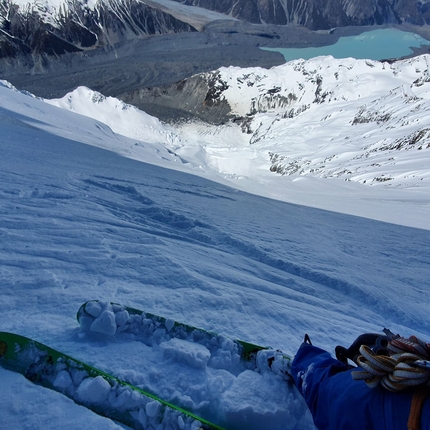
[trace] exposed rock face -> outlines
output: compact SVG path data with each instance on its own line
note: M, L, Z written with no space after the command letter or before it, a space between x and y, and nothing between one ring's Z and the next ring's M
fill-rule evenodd
M407 23L419 25L423 25L430 21L430 3L426 1L396 0L220 0L174 0L189 5L198 6L230 15L234 17L254 23L269 23L281 25L288 24L296 24L305 26L311 29L327 29L339 26L387 24L388 23Z
M273 86L262 90L254 97L250 99L245 111L237 112L232 112L232 107L226 95L230 84L224 79L220 70L214 72L197 74L171 85L165 85L161 87L143 88L124 94L120 98L125 102L133 105L165 121L185 120L189 118L198 118L207 122L217 125L231 121L241 125L243 132L250 133L249 122L255 114L277 110L284 110L286 116L294 116L308 108L304 106L296 106L297 95L291 92L286 94L281 93L281 87ZM249 87L260 87L260 76L252 74L246 74L237 80L237 84ZM327 93L321 90L321 83L316 76L315 80L310 78L314 85L315 98L314 103L323 103Z
M163 113L168 111L168 117L172 118L172 112L176 112L173 118L183 119L189 117L196 117L211 123L218 124L225 122L230 118L231 107L225 98L223 93L228 87L227 83L223 81L218 71L214 71L216 72L199 74L180 81L175 84L161 87L140 89L123 96L122 100L158 116L163 117Z
M87 3L70 0L66 2L57 10L49 10L34 4L21 8L9 0L0 0L0 58L13 58L31 53L34 59L46 55L57 56L69 52L81 51L93 47L107 46L143 35L161 34L196 31L193 27L156 8L150 7L140 0L123 0L119 2L112 0L99 1L93 8L89 8Z

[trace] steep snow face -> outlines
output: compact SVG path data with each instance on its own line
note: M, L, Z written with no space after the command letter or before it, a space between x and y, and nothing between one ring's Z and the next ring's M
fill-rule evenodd
M413 59L390 63L367 60L345 59L335 59L329 56L325 57L319 57L309 60L296 60L268 70L260 68L250 68L244 69L233 67L221 68L219 73L220 79L228 88L223 91L223 95L230 104L233 113L240 116L269 111L279 113L284 113L287 106L298 108L302 111L310 108L311 105L341 101L347 101L351 102L368 97L386 93L394 88L404 85L417 88L417 83L425 83L429 75L429 66L430 58L427 54ZM419 93L427 90L427 87L415 91Z
M172 127L163 124L156 118L151 116L140 110L113 97L108 97L84 87L80 87L71 93L67 94L64 98L58 99L46 100L46 102L55 106L86 116L91 117L107 125L115 132L122 135L136 139L144 140L149 143L160 143L166 144L177 138L175 131Z
M156 119L117 100L105 97L86 88L81 88L60 100L47 102L18 91L5 81L0 81L0 105L5 111L16 112L33 127L46 131L53 135L110 150L126 157L208 178L244 191L283 201L405 225L428 229L429 209L429 185L426 179L421 180L417 172L428 172L428 162L425 158L426 150L397 151L410 158L398 159L395 166L402 173L412 172L401 186L387 188L390 182L374 181L380 186L370 187L371 182L345 181L345 177L331 176L332 180L314 172L278 175L271 171L281 150L299 159L306 153L311 160L316 160L325 151L331 154L341 154L337 160L341 164L350 157L357 166L363 149L351 147L341 133L352 128L352 124L346 123L341 110L333 115L327 129L322 129L317 121L306 115L312 108L290 121L297 129L275 129L277 116L270 113L254 115L264 119L267 115L269 128L265 141L250 143L250 135L243 132L239 125L230 122L218 127L207 123L190 121L181 125L167 126ZM382 177L388 166L367 163L364 167L377 177ZM376 134L380 126L376 123L369 123L370 130ZM336 136L329 138L334 126L340 127ZM327 103L318 106L329 109L333 108ZM414 137L426 139L426 135L422 133ZM353 119L355 114L350 114L345 110L348 118ZM321 151L317 154L316 144L321 145ZM361 157L361 164L366 163L366 157ZM356 152L355 160L351 155L352 150Z

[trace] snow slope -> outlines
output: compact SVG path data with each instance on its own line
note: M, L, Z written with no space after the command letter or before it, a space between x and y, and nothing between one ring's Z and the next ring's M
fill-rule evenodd
M428 281L430 273L430 230L407 227L340 213L350 200L350 211L373 196L372 206L393 210L393 218L410 217L405 223L424 224L428 194L415 194L410 190L392 190L342 182L330 195L323 179L315 178L302 186L311 195L330 202L333 212L261 197L238 190L239 186L259 192L266 186L267 196L281 191L273 184L286 178L272 174L234 180L237 188L224 185L234 179L196 161L204 159L195 147L181 148L193 162L166 149L164 139L171 139L171 130L142 114L142 127L147 129L149 142L116 134L100 121L59 108L17 91L3 82L0 87L1 154L0 161L0 280L0 328L34 338L139 385L156 390L198 411L204 401L215 404L214 416L237 416L231 428L243 428L243 417L250 416L258 422L271 415L274 428L313 429L303 402L283 380L252 372L218 373L211 366L196 370L169 353L161 354L132 336L92 337L81 332L75 318L78 307L88 299L119 302L229 336L276 347L293 356L307 332L316 344L332 352L337 344L349 345L359 333L381 330L385 326L406 336L415 334L428 340L430 330ZM7 382L0 394L2 423L10 428L57 429L59 424L69 428L118 428L116 424L94 414L48 390L36 387L19 375L0 369L2 381ZM265 401L266 391L277 394L276 404L293 415L278 414ZM236 130L227 126L217 131L207 130L208 139L234 135ZM353 195L347 193L361 189L379 191ZM419 200L425 210L414 219ZM202 126L193 129L197 136L204 135ZM167 382L158 382L167 368ZM218 180L210 182L204 175Z

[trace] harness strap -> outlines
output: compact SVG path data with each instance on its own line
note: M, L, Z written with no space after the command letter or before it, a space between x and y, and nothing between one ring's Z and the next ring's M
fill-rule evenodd
M412 400L410 412L408 422L408 430L421 430L421 415L424 404L426 400L430 393L428 387L418 387L414 393Z

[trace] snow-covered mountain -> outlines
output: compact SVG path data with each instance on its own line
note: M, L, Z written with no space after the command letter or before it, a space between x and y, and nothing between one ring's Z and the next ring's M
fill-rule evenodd
M205 143L205 135L200 138L201 145L209 155L207 163L220 172L229 175L241 174L244 164L248 164L247 174L263 169L295 178L306 176L325 178L340 178L345 181L355 181L366 185L390 187L428 187L430 178L430 127L428 114L430 109L430 56L425 55L392 63L375 61L321 57L307 61L297 60L268 70L260 68L222 68L214 72L197 75L174 85L155 89L145 89L134 92L124 99L134 104L155 103L182 111L218 125L204 127L204 135L217 134L220 130L240 128L243 133L232 142ZM231 151L242 153L242 163L230 163ZM193 127L184 124L180 129L185 134ZM174 151L180 153L180 148L175 146Z

